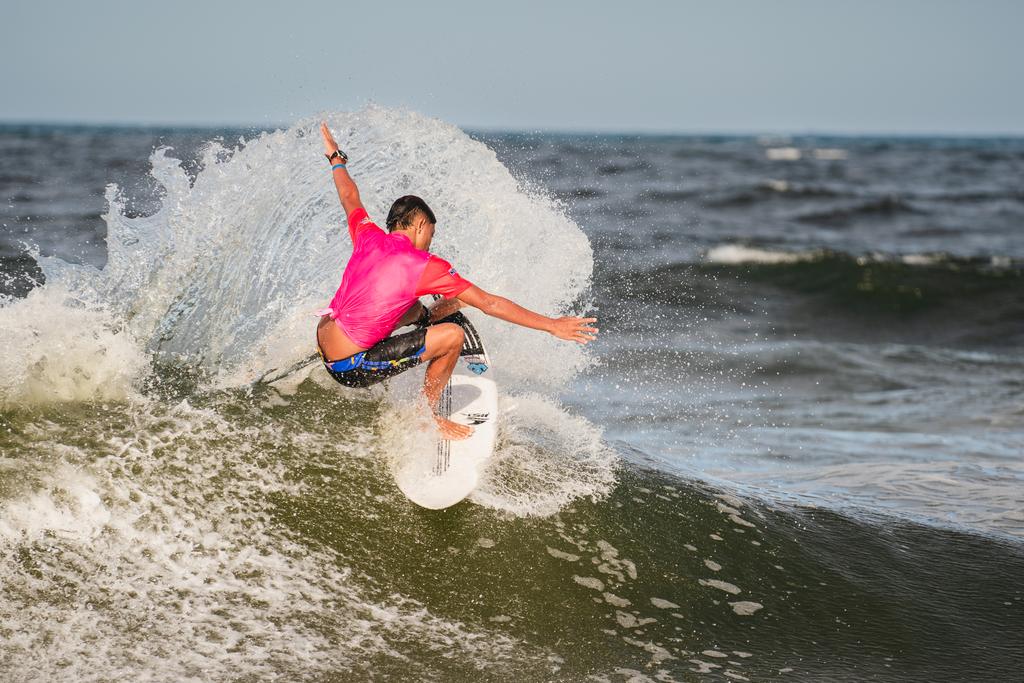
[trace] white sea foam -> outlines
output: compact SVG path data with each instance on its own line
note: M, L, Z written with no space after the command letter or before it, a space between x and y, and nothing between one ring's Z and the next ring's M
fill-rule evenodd
M911 265L932 266L940 263L947 259L943 255L925 254L908 254L900 257L903 264Z
M30 405L43 403L94 400L118 400L126 398L147 369L147 358L126 329L104 308L77 299L59 284L50 284L31 291L26 298L7 301L0 306L0 347L4 348L0 360L0 406Z
M748 263L771 264L797 263L798 262L812 260L818 256L820 252L786 252L762 249L733 244L725 244L710 249L705 257L708 262L733 265Z
M821 160L844 160L848 158L848 154L847 150L839 148L816 148L814 151L815 158Z
M498 443L494 455L481 483L470 499L476 503L522 516L543 516L553 514L572 501L582 497L600 498L609 492L615 480L617 457L602 441L600 431L583 418L569 414L555 402L536 394L525 394L501 401Z
M707 262L731 265L737 265L750 263L771 265L796 263L816 260L821 258L827 253L822 250L785 251L760 248L737 244L721 244L710 249L704 254ZM927 253L893 254L875 252L858 255L855 260L860 265L868 265L874 263L892 263L896 262L911 266L930 267L950 262L949 255L941 253ZM995 256L992 262L995 267L1002 263L1004 267L1012 265L1012 260L998 263ZM772 185L776 190L786 185L784 181L779 181L779 185Z
M562 551L548 546L546 549L550 556L569 562L575 562L579 560L581 556Z
M281 462L259 457L264 448L318 453L338 446L324 437L267 426L239 425L208 409L195 409L184 403L173 408L152 403L137 412L131 424L99 430L82 440L81 425L25 429L25 439L15 445L21 459L6 464L5 482L29 482L18 491L6 486L0 505L0 580L5 589L0 608L4 674L12 680L218 680L280 676L291 679L357 670L377 657L403 660L410 647L443 649L445 655L494 664L524 650L513 640L433 616L419 603L390 591L387 598L367 598L367 579L355 577L336 552L318 545L297 544L280 524L272 523L272 497L301 495L301 488L288 480Z
M700 579L698 584L705 586L713 587L731 594L738 594L742 592L740 588L731 583L715 579L706 580L704 579Z
M784 161L795 161L800 160L802 156L802 152L799 148L791 147L774 147L765 149L765 155L769 160Z
M763 608L763 605L759 603L751 601L740 601L729 603L735 613L741 616L750 616Z
M782 193L790 191L791 185L788 181L780 179L768 179L762 184L773 191Z
M651 597L650 601L653 606L662 609L679 609L679 605L675 603L665 599L656 597Z
M598 591L604 591L604 585L602 581L593 577L585 577L574 575L573 580L579 585Z
M600 430L583 418L572 415L553 401L536 394L499 398L499 433L493 457L486 465L477 488L469 497L474 503L520 516L546 516L554 514L576 499L604 497L614 483L618 460L614 452L602 442ZM384 409L378 421L376 451L386 458L393 470L414 452L432 452L437 433L421 395L422 373L407 373L391 381L385 396Z

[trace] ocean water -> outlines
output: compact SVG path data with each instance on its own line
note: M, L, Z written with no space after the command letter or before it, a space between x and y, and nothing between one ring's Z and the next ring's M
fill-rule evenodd
M909 681L1014 680L1024 663L1024 140L600 136L471 132L409 112L370 108L328 115L371 215L382 217L396 195L420 193L439 216L434 248L476 284L546 313L597 313L601 338L585 349L475 315L492 357L503 409L496 456L471 500L441 513L417 510L396 490L389 470L424 434L415 404L417 371L367 393L344 390L314 364L286 373L313 352L314 309L332 296L350 249L312 118L269 131L0 126L0 679L15 681L427 680L448 681Z

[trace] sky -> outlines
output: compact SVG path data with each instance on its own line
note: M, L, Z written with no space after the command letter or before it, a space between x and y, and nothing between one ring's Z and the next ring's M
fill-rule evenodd
M373 2L175 0L171 2L5 0L0 25L0 122L275 126L326 111L353 110L370 103L411 109L469 129L592 132L1024 134L1024 2L1017 0L773 0L579 2L572 0Z

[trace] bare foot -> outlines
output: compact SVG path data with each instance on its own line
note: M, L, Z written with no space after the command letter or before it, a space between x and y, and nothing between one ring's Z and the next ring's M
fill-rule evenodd
M468 438L473 432L472 427L462 425L436 415L434 417L439 430L443 438L449 440L462 440Z

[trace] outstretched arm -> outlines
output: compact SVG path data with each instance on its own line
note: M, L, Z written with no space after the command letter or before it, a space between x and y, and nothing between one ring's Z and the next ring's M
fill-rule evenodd
M332 174L340 201L347 217L357 209L362 207L362 205L357 187L344 166L338 167L340 160L336 157L331 164L335 166ZM320 129L324 142L326 155L330 155L338 150L338 146L325 122L322 122Z
M506 298L488 293L474 285L458 295L458 299L468 305L473 306L491 316L529 328L545 331L561 339L585 344L595 339L598 329L590 326L590 323L596 322L596 318L583 318L571 317L551 318L531 311Z

